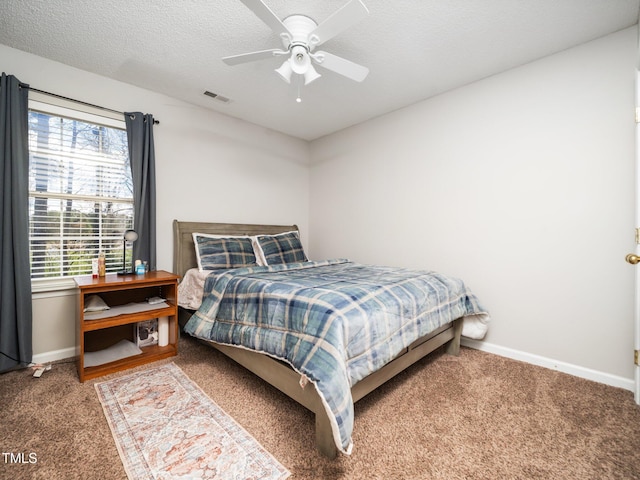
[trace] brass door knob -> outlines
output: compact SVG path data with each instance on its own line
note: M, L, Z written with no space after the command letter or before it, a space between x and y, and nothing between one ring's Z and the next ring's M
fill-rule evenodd
M634 265L640 263L640 256L638 256L634 254L628 254L625 258L627 262Z

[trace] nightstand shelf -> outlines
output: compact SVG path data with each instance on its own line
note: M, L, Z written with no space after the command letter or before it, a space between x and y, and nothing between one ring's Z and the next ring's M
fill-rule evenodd
M93 378L173 356L177 355L178 340L177 301L177 284L179 276L163 271L153 271L143 275L134 275L120 276L113 274L98 278L86 277L75 278L80 291L78 305L78 343L80 347L78 362L78 374L81 382ZM85 354L89 352L101 351L123 340L135 341L134 326L139 322L155 319L167 316L169 325L168 346L152 345L140 347L141 353L93 366L85 367ZM100 313L84 312L85 302L92 295L99 295L111 308L104 313L104 318L91 318L102 315ZM156 306L148 304L146 300L154 296L162 297L166 301Z

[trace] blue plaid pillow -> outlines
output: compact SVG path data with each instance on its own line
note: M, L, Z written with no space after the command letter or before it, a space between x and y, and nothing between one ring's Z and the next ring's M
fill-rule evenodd
M199 270L210 270L232 268L239 268L253 266L257 265L252 243L250 237L213 237L193 234L196 246L196 253Z
M298 236L298 232L293 231L278 235L258 236L256 238L257 242L262 251L264 259L267 265L271 265L287 263L303 262L308 261Z

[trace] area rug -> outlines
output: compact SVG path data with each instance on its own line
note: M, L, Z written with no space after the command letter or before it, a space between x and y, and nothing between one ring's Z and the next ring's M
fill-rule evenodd
M217 479L285 479L291 474L245 430L218 406L172 362L160 366L140 371L104 382L96 383L95 387L128 477L132 480L147 479L184 479L188 478Z

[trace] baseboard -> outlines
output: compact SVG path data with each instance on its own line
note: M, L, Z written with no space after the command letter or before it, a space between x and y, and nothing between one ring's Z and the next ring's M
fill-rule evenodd
M460 342L464 346L520 361L569 374L578 377L635 392L635 383L634 379L630 379L602 372L540 356L485 342L464 338Z
M77 347L70 347L68 348L62 349L33 355L32 363L37 364L43 364L59 360L68 359L72 358L78 355Z

